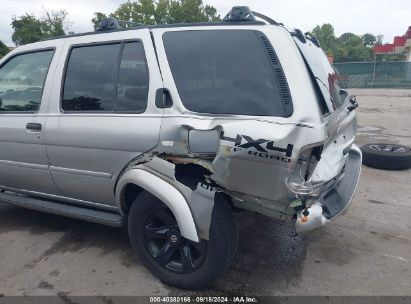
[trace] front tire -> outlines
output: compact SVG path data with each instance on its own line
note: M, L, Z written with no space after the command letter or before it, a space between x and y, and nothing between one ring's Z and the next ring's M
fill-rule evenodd
M231 209L223 198L217 194L213 210L209 236L209 240L201 240L198 244L182 237L176 220L170 209L156 197L145 191L138 195L131 207L128 218L129 237L133 248L149 271L165 283L176 287L188 289L200 289L205 288L218 278L231 263L236 251L238 239L238 230Z

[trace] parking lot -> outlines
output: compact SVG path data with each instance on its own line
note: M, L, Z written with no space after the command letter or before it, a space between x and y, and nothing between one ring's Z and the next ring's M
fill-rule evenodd
M250 295L411 295L411 170L395 172L378 170L363 167L362 176L352 207L346 215L320 230L296 237L292 227L265 217L245 212L237 215L240 231L239 250L233 265L223 278L200 294ZM195 293L171 288L161 283L145 269L133 255L125 229L117 229L17 208L0 203L0 295L182 295ZM411 90L379 90L352 90L358 97L360 105L358 112L359 132L356 142L361 145L367 142L393 142L411 146Z

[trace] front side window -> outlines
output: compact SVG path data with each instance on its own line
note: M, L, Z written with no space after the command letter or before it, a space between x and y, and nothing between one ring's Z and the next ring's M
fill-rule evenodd
M23 54L13 57L0 67L0 113L5 112L36 112L39 108L41 100L45 81L54 52L53 50L49 50Z
M127 43L121 43L102 45L96 45L76 47L72 49L67 65L63 91L62 108L65 111L86 111L97 112L104 111L112 112L116 111L121 112L144 112L147 104L148 86L148 70L145 58L143 47L140 42L129 42Z
M189 110L196 112L220 114L230 114L286 117L292 114L292 108L291 97L286 79L279 61L273 48L264 34L258 31L248 30L203 30L201 31L186 31L168 32L163 35L164 46L176 86L184 106Z

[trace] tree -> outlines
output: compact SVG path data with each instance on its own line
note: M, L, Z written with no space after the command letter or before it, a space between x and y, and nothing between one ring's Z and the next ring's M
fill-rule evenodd
M209 5L204 5L202 0L139 0L135 1L129 1L120 5L116 11L110 14L105 14L100 12L96 12L92 20L95 30L100 23L101 19L106 18L109 16L125 21L132 21L137 23L150 25L157 24L185 23L194 22L202 22L217 21L221 19L214 7Z
M64 35L66 34L66 30L68 30L68 26L66 26L66 20L68 13L66 10L54 11L50 11L45 10L45 16L41 18L41 21L43 25L43 33L45 37L60 36Z
M12 37L13 42L18 46L21 45L36 42L42 39L42 29L41 22L33 15L26 14L25 16L13 17L11 25L14 30Z
M327 23L320 26L317 25L312 31L313 35L318 39L324 51L329 55L335 55L334 53L334 49L336 41L336 39L333 26Z
M344 33L338 37L335 36L334 27L330 24L325 24L316 26L312 31L313 35L317 38L326 54L334 56L334 62L338 62L369 61L373 59L373 54L372 47L382 41L382 36L376 36L369 33L359 36L353 33Z
M368 47L372 47L376 44L377 40L377 37L374 35L370 33L367 33L363 35L362 34L361 38L363 42L364 46Z
M13 16L11 25L14 31L12 38L13 41L17 46L30 43L33 43L49 37L65 35L67 11L63 10L57 11L49 11L45 10L45 15L39 18L38 18L31 14L27 14L19 17Z
M1 40L0 42L0 59L6 55L9 51L9 49Z
M337 38L335 53L336 62L347 62L364 61L368 61L372 60L372 48L365 46L361 37L356 35L352 33L345 33Z

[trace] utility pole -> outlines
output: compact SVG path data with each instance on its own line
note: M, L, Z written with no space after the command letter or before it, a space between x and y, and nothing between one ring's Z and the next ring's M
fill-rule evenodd
M374 51L374 62L373 69L372 78L372 82L371 87L374 88L375 77L376 75L376 69L377 55Z

